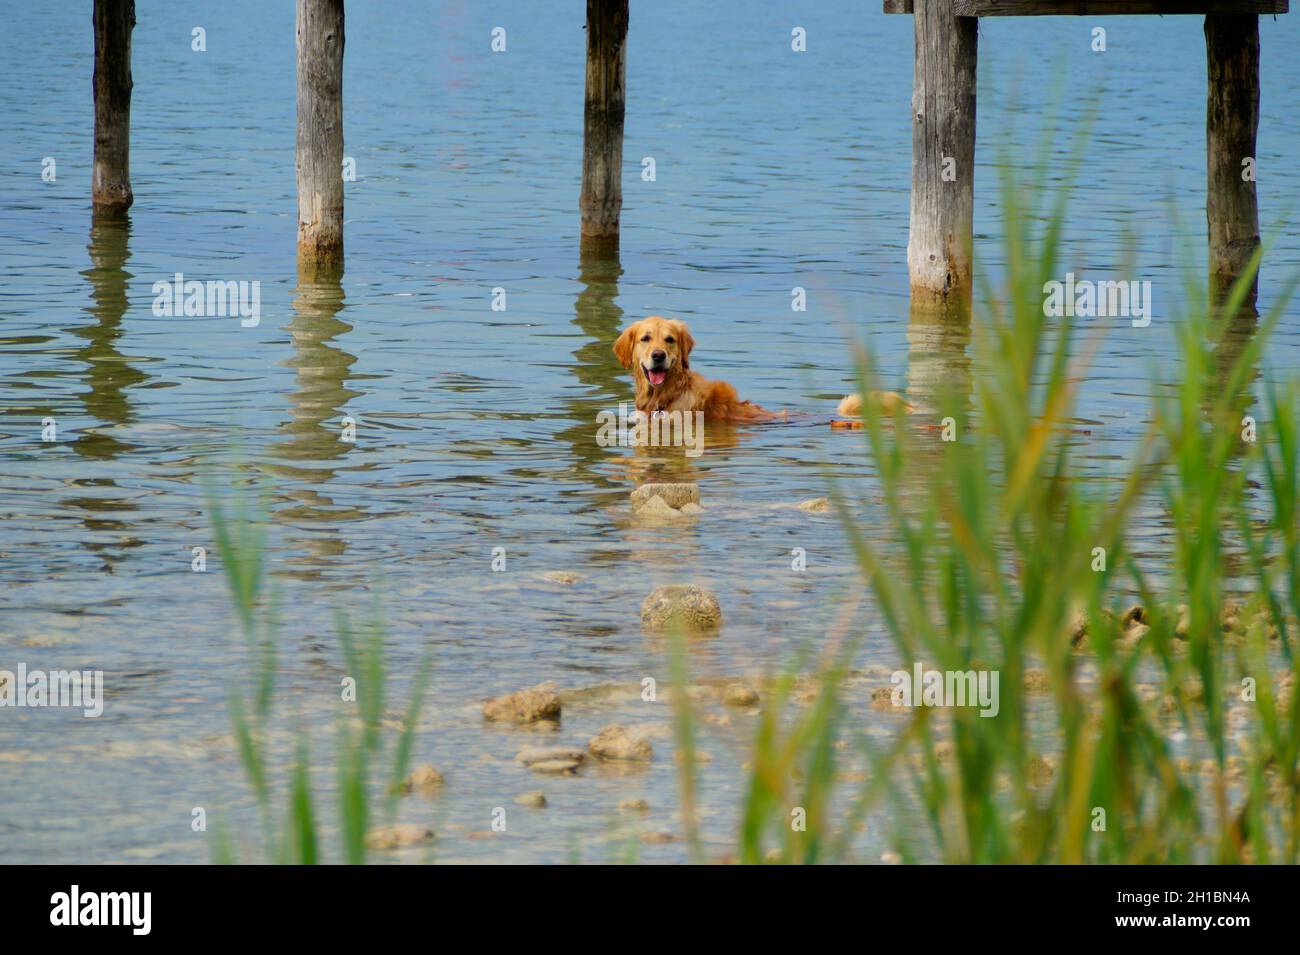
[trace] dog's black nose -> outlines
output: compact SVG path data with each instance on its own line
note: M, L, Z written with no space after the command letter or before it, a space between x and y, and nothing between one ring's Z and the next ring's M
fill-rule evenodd
M662 350L654 350L651 356L654 363L660 364L666 359L666 352Z

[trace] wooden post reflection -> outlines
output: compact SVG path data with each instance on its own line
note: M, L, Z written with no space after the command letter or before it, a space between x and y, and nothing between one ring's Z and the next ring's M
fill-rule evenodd
M275 510L276 520L296 525L311 521L316 532L293 542L306 554L289 560L290 565L306 565L291 572L307 579L319 576L322 558L338 556L346 551L346 541L335 531L337 523L356 518L361 512L350 503L340 506L320 488L334 478L338 469L332 464L343 459L355 445L343 440L347 404L362 394L345 386L357 357L335 345L335 340L353 327L336 316L345 306L341 267L332 264L300 263L293 307L294 315L288 326L294 355L285 363L295 371L295 386L289 397L289 419L280 427L284 438L271 449L279 460L274 470L290 480L281 483L281 493L295 504Z
M945 417L950 416L960 423L966 419L970 410L973 388L971 365L968 349L971 337L971 313L968 303L958 299L938 304L924 297L911 303L907 336L909 345L906 396L919 412L936 425ZM937 453L942 430L932 428L918 433L921 449Z
M84 373L87 389L80 397L87 413L109 428L89 429L80 434L73 445L77 453L89 458L110 459L131 447L108 432L113 426L128 425L133 419L127 391L149 377L129 358L119 351L117 344L123 333L122 323L128 309L128 284L134 276L125 269L129 259L130 221L128 216L117 214L111 216L95 216L92 221L88 249L91 267L81 274L90 282L92 304L84 310L94 318L91 323L71 329L71 333L86 340L86 344L76 351L75 357L86 365Z

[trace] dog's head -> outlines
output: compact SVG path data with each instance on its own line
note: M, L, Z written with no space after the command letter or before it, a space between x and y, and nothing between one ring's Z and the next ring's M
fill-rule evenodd
M689 368L689 357L694 341L685 322L652 316L632 324L622 332L614 345L614 353L625 368L633 370L634 376L652 388L662 387L669 378Z

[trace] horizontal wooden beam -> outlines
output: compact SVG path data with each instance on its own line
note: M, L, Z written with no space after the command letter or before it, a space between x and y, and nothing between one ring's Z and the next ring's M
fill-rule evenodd
M1289 0L951 0L956 16L976 17L1054 15L1237 15L1284 14L1289 12ZM882 0L885 14L913 14L913 0Z

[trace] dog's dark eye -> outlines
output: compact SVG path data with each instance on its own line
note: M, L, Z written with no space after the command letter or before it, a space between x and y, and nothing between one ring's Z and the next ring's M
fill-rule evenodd
M647 334L642 337L641 341L644 342L649 342L651 339L651 335Z
M669 336L665 338L665 342L669 344L671 344L675 343L675 339L673 337Z

